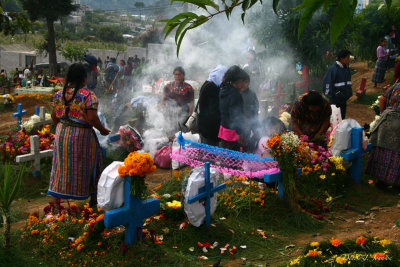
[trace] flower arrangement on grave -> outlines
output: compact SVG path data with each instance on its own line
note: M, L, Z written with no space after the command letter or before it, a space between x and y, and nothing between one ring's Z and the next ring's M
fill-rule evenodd
M25 129L24 128L29 132L33 129L35 124L40 122L40 117L37 115L32 115L29 119L29 120L22 123L21 125L21 129ZM45 113L45 120L50 120L51 118L51 117L50 113Z
M147 153L139 153L135 151L135 152L130 153L124 161L124 165L119 166L118 170L119 176L123 177L127 176L131 176L131 195L141 198L145 197L147 191L147 187L145 183L145 176L155 171L156 167L154 164L154 159Z
M132 128L128 126L122 126L119 128L119 132L121 136L120 144L129 152L133 152L141 149L143 145L142 140L139 134Z
M396 246L388 240L375 237L361 236L352 240L341 241L332 237L329 241L319 242L310 242L302 255L288 262L287 266L338 266L342 265L351 266L399 266L399 260Z
M33 98L37 100L48 101L52 101L53 96L52 94L42 93L23 93L15 96L15 100L18 100L24 98Z
M176 193L172 195L170 194L166 194L162 195L160 199L162 212L165 218L169 218L175 220L181 220L185 217L184 215L182 203L180 197L180 193Z
M305 142L302 142L298 136L292 132L287 132L280 135L276 135L271 138L267 141L267 147L270 151L270 152L278 162L278 164L282 172L282 178L284 189L285 195L289 202L292 207L297 207L296 190L296 185L295 180L297 168L309 165L310 159L310 150L308 146Z
M0 161L14 161L16 156L25 154L30 153L30 136L25 129L24 129L15 133L11 132L8 135L6 139L2 140L0 138ZM39 131L34 132L33 135L38 135L40 144L40 151L51 149L53 146L54 139L54 135L51 131L50 125L46 125Z

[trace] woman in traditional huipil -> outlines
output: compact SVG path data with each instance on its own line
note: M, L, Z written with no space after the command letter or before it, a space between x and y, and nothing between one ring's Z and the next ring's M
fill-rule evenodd
M367 163L366 173L378 179L378 182L389 185L400 186L400 116L400 84L398 83L387 90L383 96L381 96L379 106L382 114L380 119L371 130L371 136L370 140L373 146L372 150L369 155Z
M372 78L372 82L376 83L375 84L374 87L378 87L377 86L378 83L382 83L384 82L385 74L387 66L388 58L388 54L385 48L386 42L387 42L385 38L382 38L379 43L379 45L377 48L377 59L374 71Z
M86 199L91 195L91 204L96 204L96 196L97 182L102 170L102 155L100 146L93 128L94 127L99 130L102 135L108 135L111 131L102 125L97 115L98 101L94 92L84 88L87 79L85 67L81 63L77 63L70 66L68 71L64 88L55 93L53 100L52 120L56 126L51 175L48 193L53 196L69 199Z

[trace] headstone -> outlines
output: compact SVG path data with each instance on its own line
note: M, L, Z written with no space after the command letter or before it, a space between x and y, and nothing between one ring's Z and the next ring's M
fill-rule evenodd
M125 232L125 244L132 244L136 241L142 237L142 232L143 220L151 216L159 211L160 207L160 200L156 198L148 199L142 202L141 199L135 196L130 196L131 184L131 177L127 176L124 177L125 181L124 188L124 206L120 208L113 210L108 211L105 213L104 220L105 227L110 228L115 227L120 225L124 225L126 229Z
M17 127L19 127L21 123L22 119L22 115L26 114L27 112L27 111L22 109L22 105L20 102L17 107L17 112L12 115L13 117L17 117Z
M50 157L54 154L52 149L41 151L40 150L39 136L35 135L30 137L30 144L31 152L28 154L24 155L20 155L16 157L16 162L18 163L30 161L33 161L33 174L36 178L40 176L40 162L41 158Z
M225 182L215 187L214 188L214 184L210 182L210 163L206 161L205 166L205 186L200 188L199 191L198 195L195 196L188 199L188 203L191 204L196 201L204 201L205 203L204 207L206 215L205 222L207 226L210 226L211 221L210 206L210 200L213 195L220 190L224 189L226 186Z
M366 92L366 78L362 78L359 90L356 93L357 98L360 98L364 96Z
M341 152L341 156L342 156L344 160L349 161L352 163L350 170L350 174L356 183L361 183L362 165L362 157L364 153L370 151L373 145L369 142L366 150L363 149L363 128L353 128L351 134L351 148L345 151Z

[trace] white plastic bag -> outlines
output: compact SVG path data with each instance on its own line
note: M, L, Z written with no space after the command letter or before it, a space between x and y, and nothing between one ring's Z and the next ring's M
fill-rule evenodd
M198 134L193 134L189 132L185 133L182 133L184 139L189 140L195 142L200 142L200 135ZM172 152L173 152L180 149L180 145L176 139L179 136L179 132L175 134L175 140L173 143L172 148ZM185 166L187 166L183 163L181 163L175 160L172 160L172 169L175 170L176 170Z
M341 122L342 122L341 112L340 108L336 107L336 105L331 105L332 115L331 113L330 124L331 130L335 129L336 126Z
M108 166L104 169L101 175L100 179L98 183L98 188L97 197L98 207L106 210L110 210L118 208L122 206L124 201L124 178L120 177L118 173L118 167L124 164L123 162L115 161Z
M362 128L358 122L356 120L352 119L345 119L334 129L332 133L333 137L331 149L331 152L333 156L340 156L341 152L350 148L351 148L351 134L352 128ZM365 142L366 137L364 133L363 132L363 138Z
M191 204L188 204L188 199L195 196L199 194L199 189L205 185L205 170L204 166L196 168L192 171L188 180L187 186L184 190L184 210L187 216L190 223L198 228L204 221L206 216L204 207L201 202L202 201L197 201ZM218 185L218 172L214 169L210 167L210 181L214 187ZM217 206L217 194L216 192L210 200L210 212L211 216L215 211Z

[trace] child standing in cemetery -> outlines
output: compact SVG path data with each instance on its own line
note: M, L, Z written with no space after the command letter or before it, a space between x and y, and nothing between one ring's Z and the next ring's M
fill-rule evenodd
M51 115L53 122L56 126L51 175L48 193L53 196L69 199L86 199L91 195L91 204L96 205L96 196L97 182L102 170L102 155L100 146L93 128L94 127L99 130L102 135L108 135L111 131L102 125L97 114L98 102L96 95L93 91L84 88L87 79L85 67L79 63L72 64L68 71L64 88L56 93L53 98L53 110Z

